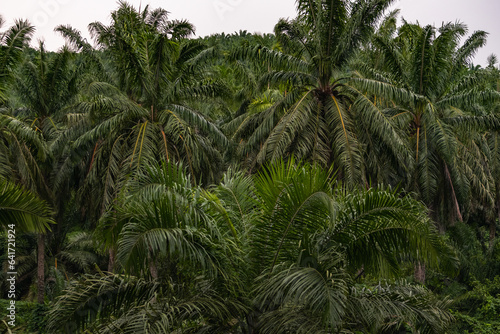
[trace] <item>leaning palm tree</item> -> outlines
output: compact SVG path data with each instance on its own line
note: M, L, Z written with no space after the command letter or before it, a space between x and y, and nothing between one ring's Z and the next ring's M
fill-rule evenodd
M268 108L252 111L235 119L228 127L237 132L243 146L241 150L244 155L254 155L254 162L259 165L267 161L274 161L293 154L299 158L318 162L324 166L335 166L339 171L339 176L353 184L362 182L363 168L362 154L363 144L357 137L357 122L366 122L369 132L377 135L397 152L403 152L401 140L388 120L374 109L370 101L348 84L350 75L346 74L346 66L363 42L369 38L382 14L392 1L388 0L364 1L297 1L298 17L293 20L281 20L275 27L275 34L283 53L263 47L240 50L237 56L266 64L270 71L261 77L261 84L280 89L281 93Z
M252 239L254 263L262 274L256 282L254 291L256 307L262 314L256 326L266 333L307 332L312 328L324 333L360 326L369 331L375 330L369 327L399 326L411 320L416 327L432 326L431 332L440 333L452 319L446 310L446 304L433 299L428 291L404 284L397 283L382 294L358 291L353 287L355 278L364 273L380 277L397 277L402 263L424 261L430 266L436 266L452 270L456 266L453 253L439 236L428 218L424 205L408 196L401 197L395 190L373 188L366 191L347 193L336 189L328 172L315 166L301 165L294 167L292 161L287 164L279 163L263 170L255 180L256 198L261 215L255 220ZM412 293L416 293L416 299L412 299ZM363 302L364 308L358 309Z

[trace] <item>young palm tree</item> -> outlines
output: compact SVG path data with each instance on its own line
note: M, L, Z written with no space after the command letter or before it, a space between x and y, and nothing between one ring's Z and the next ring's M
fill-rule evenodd
M360 272L367 272L377 276L398 275L400 263L410 260L420 261L450 269L455 267L454 255L438 236L426 215L426 211L422 204L409 197L400 198L396 192L374 189L354 194L344 194L340 191L333 191L329 173L319 168L306 165L295 166L292 160L289 164L279 163L265 168L253 178L236 173L205 195L208 202L207 211L226 229L228 237L240 245L246 266L238 271L243 283L240 294L253 302L253 309L239 325L244 333L266 333L322 331L359 326L369 331L391 325L397 327L409 322L420 328L431 326L433 332L439 333L450 323L451 317L446 311L447 303L437 300L425 289L404 284L396 285L380 294L353 289L354 277Z
M397 325L414 318L417 327L428 325L438 326L436 318L447 324L449 317L438 304L427 300L429 293L414 287L396 286L379 295L352 290L354 275L361 270L380 276L397 275L401 262L422 261L431 266L453 266L453 255L430 225L422 204L407 196L402 198L395 192L374 189L354 194L333 193L331 175L317 166L298 164L291 161L268 166L251 181L249 176L231 172L220 186L202 192L190 182L176 166L153 167L127 183L128 192L123 193L116 210L107 216L103 231L113 228L119 233L117 259L127 276L111 274L82 278L58 300L52 313L49 328L55 331L62 318L67 320L73 331L86 328L98 331L151 332L196 329L232 333L238 326L242 332L273 332L289 312L300 311L322 320L315 326L324 330L345 327L343 322L356 318L362 326L368 326L370 312L385 303L379 323L386 324L390 314L405 302L407 307L394 314L398 315ZM362 299L370 303L364 318L360 318L356 306ZM429 306L438 316L433 320L423 305ZM291 320L282 330L291 330L298 324ZM420 296L410 302L412 293ZM227 305L232 305L233 311L228 313ZM422 313L412 315L417 310Z
M412 332L441 333L446 332L453 319L448 309L451 303L449 299L440 300L423 286L418 286L402 281L387 282L372 286L357 287L353 281L353 277L345 271L342 263L345 259L337 253L322 254L318 259L320 263L303 266L296 264L283 264L258 278L258 287L254 292L256 296L255 303L261 311L257 333L336 333L340 332L387 333Z
M257 326L265 333L307 332L310 328L326 332L349 328L354 322L367 328L376 321L382 327L399 317L393 324L401 325L410 319L418 326L435 326L433 332L439 333L451 320L445 305L429 299L429 292L414 287L396 284L378 297L352 290L354 277L363 271L379 277L398 276L400 264L409 261L424 261L429 265L452 269L456 266L453 253L438 235L426 215L426 210L423 205L408 196L400 197L397 192L381 189L373 189L351 193L332 190L332 182L327 171L307 165L293 166L293 162L271 166L258 175L255 185L258 208L261 214L255 221L252 238L254 260L262 275L255 284L256 305L263 314ZM411 299L411 291L415 292L419 301L412 305L408 303L404 309L398 302ZM425 304L427 299L430 312L414 312ZM361 302L358 298L363 299L367 308L362 311L358 309Z
M422 204L408 196L400 197L396 191L372 188L368 190L351 193L344 193L336 190L332 191L333 184L328 172L316 166L302 165L293 168L293 161L286 164L278 163L259 174L255 182L257 199L261 215L255 222L255 231L256 254L262 267L272 267L281 261L296 260L300 255L299 247L313 247L308 238L320 238L314 241L324 245L325 249L340 247L346 256L350 267L355 271L363 267L365 271L375 275L389 275L398 271L401 256L424 260L430 264L438 265L439 253L451 255L440 239L426 216L426 209Z

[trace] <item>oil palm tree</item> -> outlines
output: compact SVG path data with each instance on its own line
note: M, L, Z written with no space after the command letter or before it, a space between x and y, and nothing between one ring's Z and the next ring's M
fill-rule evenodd
M373 189L350 193L335 189L328 171L309 165L293 166L293 161L287 164L279 163L264 170L256 176L255 189L260 216L254 222L252 240L254 260L261 273L255 284L254 301L258 310L263 313L255 326L265 333L306 332L314 327L319 333L363 326L370 332L370 324L378 323L381 328L391 322L396 327L410 321L417 327L435 326L431 332L439 333L452 320L446 309L446 304L433 299L427 290L403 284L394 286L378 296L355 290L353 281L364 272L380 277L397 277L401 263L409 261L423 261L432 266L438 266L452 270L456 265L453 253L440 237L427 217L425 206L408 196L402 197L389 189ZM422 310L414 312L427 303L430 313ZM407 304L403 300L411 300L412 290L418 297ZM361 303L365 303L366 313L357 309ZM378 310L376 315L367 310L371 307Z
M53 331L74 332L80 329L102 333L121 331L128 333L158 333L177 330L204 330L220 332L225 328L232 328L231 321L245 309L244 305L228 294L226 289L219 289L224 284L217 284L227 280L226 269L222 265L224 250L224 241L213 222L201 208L201 202L195 198L202 190L193 186L182 166L167 163L150 167L147 172L137 174L137 178L129 181L115 211L104 217L100 229L107 231L113 229L112 233L119 233L117 244L117 263L125 275L109 273L83 277L75 282L57 302L51 314L49 329ZM59 325L60 316L69 321L62 330ZM102 310L96 313L95 306Z
M34 28L27 20L17 20L14 25L10 27L5 31L0 33L0 108L7 100L6 92L7 86L11 81L13 77L13 71L19 64L22 57L22 52L25 46L27 46L34 32ZM0 16L0 30L5 22L2 16Z
M174 284L163 281L154 281L127 275L107 274L103 273L99 276L83 277L71 285L50 312L49 317L48 329L53 333L114 333L118 332L127 333L157 333L174 332L180 330L187 332L204 332L225 333L225 328L230 328L236 312L240 312L243 308L241 304L232 302L215 291L205 282L198 279L186 284ZM63 327L57 318L65 320ZM221 326L216 323L226 324Z
M413 157L408 162L409 170L399 176L430 208L434 218L446 226L447 221L462 220L462 213L459 206L460 199L466 202L468 196L473 193L484 198L490 197L487 174L478 162L481 158L472 147L468 146L472 134L482 129L494 126L498 123L494 118L475 114L476 106L494 101L500 95L490 89L480 90L478 83L482 81L481 72L468 72L468 66L474 54L486 42L486 33L482 31L475 32L460 46L460 40L468 31L464 24L458 22L444 24L439 28L406 23L398 29L398 35L377 36L374 41L382 61L376 67L358 66L359 71L372 78L372 80L359 79L358 83L362 90L370 92L380 100L379 106L409 138ZM460 135L459 128L467 130Z
M234 119L229 127L241 133L244 156L256 152L255 163L262 164L266 161L278 160L293 153L296 157L318 162L324 166L334 166L339 169L339 175L351 184L360 183L363 179L362 143L357 136L357 122L366 122L369 132L378 135L401 159L402 141L390 122L361 94L349 84L350 75L346 73L346 66L359 48L371 35L380 17L392 1L297 1L298 17L293 20L281 20L275 27L275 34L283 52L261 47L242 49L235 57L250 59L266 64L270 71L261 77L261 84L280 89L282 95L275 99L270 107Z
M498 128L491 128L479 133L476 141L481 149L481 153L484 154L483 163L486 163L491 176L492 193L492 197L489 201L482 198L477 199L478 204L485 208L488 208L485 221L487 221L489 226L489 245L491 250L494 246L497 229L497 221L500 222L500 155L500 140ZM487 74L487 80L484 87L500 92L500 70L495 66L498 60L495 55L491 55L488 59L488 65L484 70ZM497 102L484 105L482 108L478 108L477 114L498 119L500 115L500 103Z
M340 254L330 253L319 257L320 262L314 265L304 266L297 264L283 264L258 278L258 284L255 292L255 302L261 313L257 333L317 333L354 332L377 333L410 332L442 333L446 331L453 319L447 308L452 304L448 299L440 300L423 286L419 286L402 281L388 281L373 285L365 284L358 286L353 282L354 278L345 271L342 263L345 259Z
M301 165L293 167L294 160L288 163L278 163L259 174L255 183L257 199L261 216L255 220L254 241L257 245L256 254L262 267L272 267L280 262L292 259L297 260L300 256L300 249L306 249L317 243L327 249L340 247L346 256L351 269L356 270L361 268L375 275L389 275L398 271L399 263L403 257L423 260L438 266L440 253L452 255L438 236L426 214L424 205L408 196L400 197L395 190L372 188L367 190L349 193L335 190L332 179L327 170L323 170L317 166ZM308 242L307 238L319 238L313 243ZM451 258L444 256L447 262Z
M401 326L405 323L412 323L420 329L430 325L437 334L450 323L451 318L446 309L447 302L436 300L428 290L403 283L394 285L383 294L377 295L377 289L358 291L354 286L361 273L367 272L378 277L397 277L402 262L423 261L430 265L452 270L456 265L455 255L437 234L427 216L423 205L408 196L401 198L396 192L382 189L372 189L355 193L345 193L334 186L331 173L316 166L295 163L293 159L287 163L280 162L265 167L253 177L230 171L222 183L204 195L207 201L206 210L225 228L228 238L235 241L241 250L240 256L247 265L238 270L241 282L240 293L254 309L239 323L243 333L266 333L322 331L362 327L369 331L378 326ZM368 308L359 308L362 303Z
M7 90L14 77L14 71L20 63L22 59L22 52L24 48L29 42L34 31L34 27L30 25L28 21L18 20L15 24L6 31L0 33L0 109L0 113L3 114L7 113L7 109L3 109L8 101ZM6 140L0 140L0 174L6 178L10 177L11 173L7 159L9 149L8 148ZM2 16L0 16L0 30L5 22ZM2 139L6 138L1 133Z
M17 246L15 246L16 253L16 271L20 275L24 272L22 254L18 254L22 243L21 237L22 233L34 233L44 234L50 229L50 225L54 223L52 208L47 202L41 199L34 193L23 188L23 187L12 182L0 179L0 219L2 232L11 231L8 235L15 234L14 241L6 237L3 260L10 260L6 255L12 253L7 251L7 247L13 247L11 242L15 245L17 240ZM6 272L1 274L5 278Z
M219 172L214 166L221 161L221 152L228 141L217 127L200 113L189 106L189 101L195 100L200 101L219 94L223 88L221 84L204 76L203 59L209 51L198 41L185 39L195 31L188 21L168 20L168 11L146 7L140 12L125 2L120 2L118 9L111 14L111 25L95 22L89 25L91 33L109 61L112 68L111 82L90 81L74 111L75 126L70 129L73 133L65 138L73 138L76 157L72 157L72 161L84 159L87 178L84 187L85 198L96 205L90 210L97 213L96 219L103 214L118 194L125 178L157 160L182 161L189 169L195 181L209 182L217 177ZM59 27L60 31L75 45L88 52L89 48L75 32L67 27Z

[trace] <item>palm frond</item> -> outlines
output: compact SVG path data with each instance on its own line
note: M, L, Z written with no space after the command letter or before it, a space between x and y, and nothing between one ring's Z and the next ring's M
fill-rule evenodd
M12 230L22 232L44 232L49 229L50 224L54 223L52 216L53 215L52 208L45 202L32 193L23 189L19 186L0 179L0 220L3 227ZM9 227L14 224L15 228Z

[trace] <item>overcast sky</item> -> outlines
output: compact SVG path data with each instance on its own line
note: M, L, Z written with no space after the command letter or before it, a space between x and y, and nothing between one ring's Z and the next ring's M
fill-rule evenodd
M187 19L196 26L197 36L203 36L220 32L230 33L241 30L265 33L271 32L280 17L295 17L295 0L149 0L128 0L135 6L150 4L151 8L161 7L171 12L171 19ZM108 24L110 19L110 12L118 7L115 0L88 0L84 1L66 0L0 0L0 13L7 21L3 29L11 25L16 18L27 18L38 28L34 39L43 38L48 49L56 50L64 44L64 40L53 32L54 27L60 24L70 24L88 36L86 28L89 22L98 21ZM400 0L395 2L392 8L400 8L402 17L411 22L419 21L421 25L432 24L439 26L444 22L460 20L468 25L469 31L484 30L490 33L487 45L477 54L475 63L485 65L487 56L493 52L500 57L500 0Z

